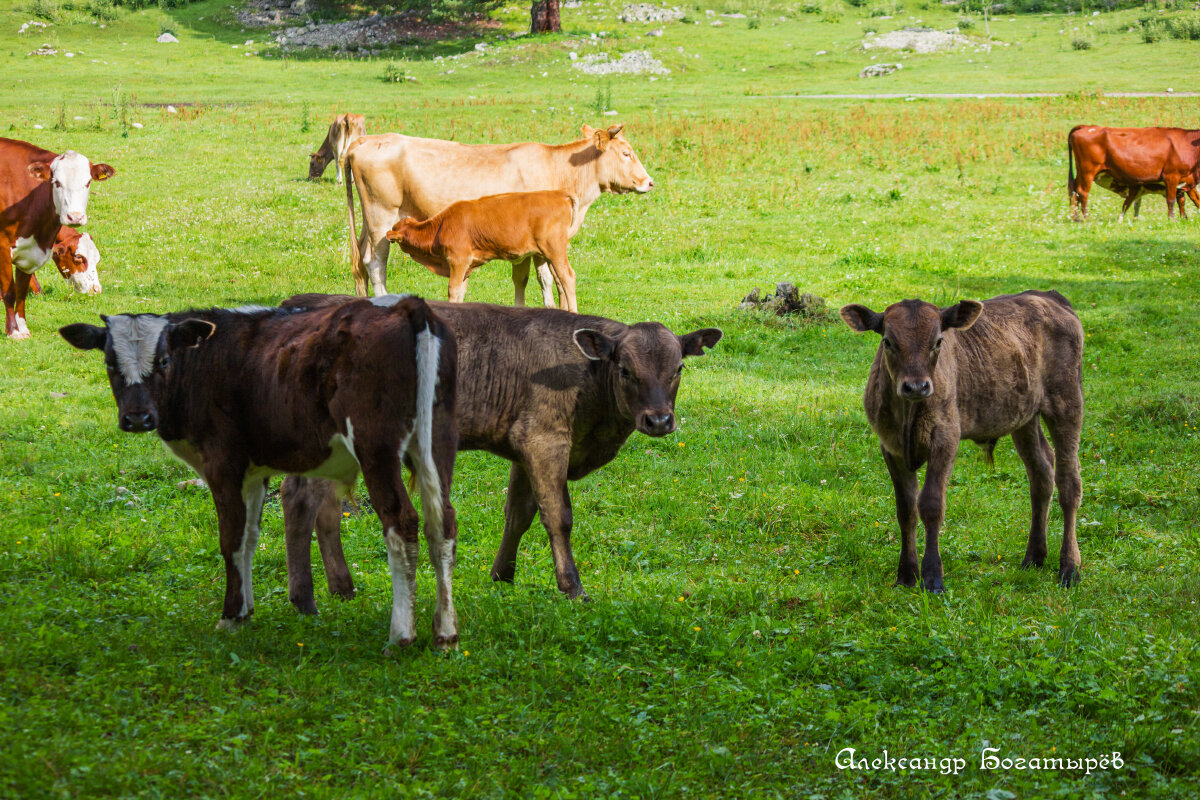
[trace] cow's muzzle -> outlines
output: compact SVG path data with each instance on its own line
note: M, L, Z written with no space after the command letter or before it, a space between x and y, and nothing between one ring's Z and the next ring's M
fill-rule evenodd
M130 411L121 414L119 420L119 427L122 431L135 433L148 432L154 430L157 426L157 422L156 415L151 411Z
M638 429L646 435L658 437L672 433L676 428L675 418L672 412L647 412L641 415L637 424Z
M919 380L912 380L902 381L899 386L898 391L899 395L902 399L915 402L927 399L933 392L932 382L926 378Z

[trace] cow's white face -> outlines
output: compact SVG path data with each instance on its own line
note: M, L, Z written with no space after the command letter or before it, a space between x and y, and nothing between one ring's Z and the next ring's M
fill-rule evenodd
M63 225L75 226L87 223L87 207L92 179L90 162L86 157L74 151L68 150L50 163L52 192L55 208Z
M82 234L78 241L71 258L73 265L69 267L71 271L65 276L70 284L78 292L89 295L99 295L102 290L97 267L100 256L98 249L89 234Z

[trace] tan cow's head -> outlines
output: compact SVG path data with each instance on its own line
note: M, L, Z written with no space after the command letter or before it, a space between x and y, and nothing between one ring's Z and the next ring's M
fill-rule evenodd
M603 191L621 194L631 192L645 193L651 190L654 184L628 140L621 134L623 124L616 124L604 129L595 129L585 123L582 128L583 137L591 140L599 153L597 166L599 183Z

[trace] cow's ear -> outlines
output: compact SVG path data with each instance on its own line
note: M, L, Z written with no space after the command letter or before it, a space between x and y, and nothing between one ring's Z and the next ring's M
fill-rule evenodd
M582 125L581 130L582 133L585 138L592 138L592 137L596 130L586 123Z
M872 310L862 305L852 304L840 308L840 315L847 325L856 331L861 332L871 331L882 334L882 327L883 315Z
M35 162L28 165L28 172L32 177L41 182L46 182L51 180L52 174L51 168L49 164L45 162Z
M724 334L720 329L712 328L705 328L677 337L684 357L693 356L699 356L704 354L705 349L711 348L717 344Z
M583 328L575 331L573 335L574 342L584 356L591 360L597 361L609 358L615 350L615 343L612 338L594 329Z
M611 139L607 131L603 130L595 130L592 135L596 147L599 151L603 152L607 149Z
M620 134L624 127L623 123L619 123L611 126L607 128L607 132L610 137L613 138Z
M112 177L115 173L115 169L107 164L101 163L99 164L91 164L91 175L93 180L102 181Z
M964 300L952 306L940 310L942 329L956 328L960 330L965 330L971 327L983 311L982 303L972 300Z
M59 328L59 333L67 342L76 348L82 350L100 349L104 347L107 339L107 328L80 323L76 323Z
M67 245L60 243L54 245L52 249L52 256L57 260L62 258L67 249Z
M208 321L192 318L170 326L168 330L167 341L168 349L173 350L188 347L196 347L204 340L211 336L216 331L216 325Z

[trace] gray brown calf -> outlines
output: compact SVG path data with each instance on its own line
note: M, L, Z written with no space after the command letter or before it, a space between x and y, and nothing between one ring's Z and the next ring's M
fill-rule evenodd
M538 512L549 535L559 590L573 597L586 597L571 550L572 512L568 484L611 462L633 430L658 437L675 431L674 404L686 358L701 355L721 338L721 330L708 328L677 336L657 322L629 326L602 317L582 316L557 310L517 308L482 304L430 303L436 314L453 328L458 345L457 418L460 450L486 450L512 462L506 501L503 538L491 572L494 581L513 581L519 543ZM315 521L328 576L332 562L339 576L345 565L334 554L340 510L329 486L316 480L289 477L282 493L288 546L290 599L300 611L315 611L309 568L311 537ZM284 302L286 306L311 307L349 302L348 296L302 295ZM395 296L384 296L371 302L395 302Z
M937 537L944 517L946 490L961 439L972 439L990 450L998 438L1010 434L1029 477L1033 517L1023 567L1041 566L1047 553L1046 532L1050 500L1056 484L1065 523L1058 576L1063 587L1079 581L1080 556L1074 526L1082 492L1078 452L1083 412L1081 373L1083 330L1069 302L1057 292L1029 291L979 302L967 300L943 309L918 300L904 300L879 313L858 304L842 307L841 316L853 330L880 333L882 341L871 368L863 398L868 420L880 439L883 455L893 482L902 540L897 585L914 586L917 581L916 527L918 515L926 530L926 546L919 570L925 590L943 591L943 572ZM927 462L925 482L918 495L916 470ZM1039 420L1045 420L1054 448L1045 440Z

